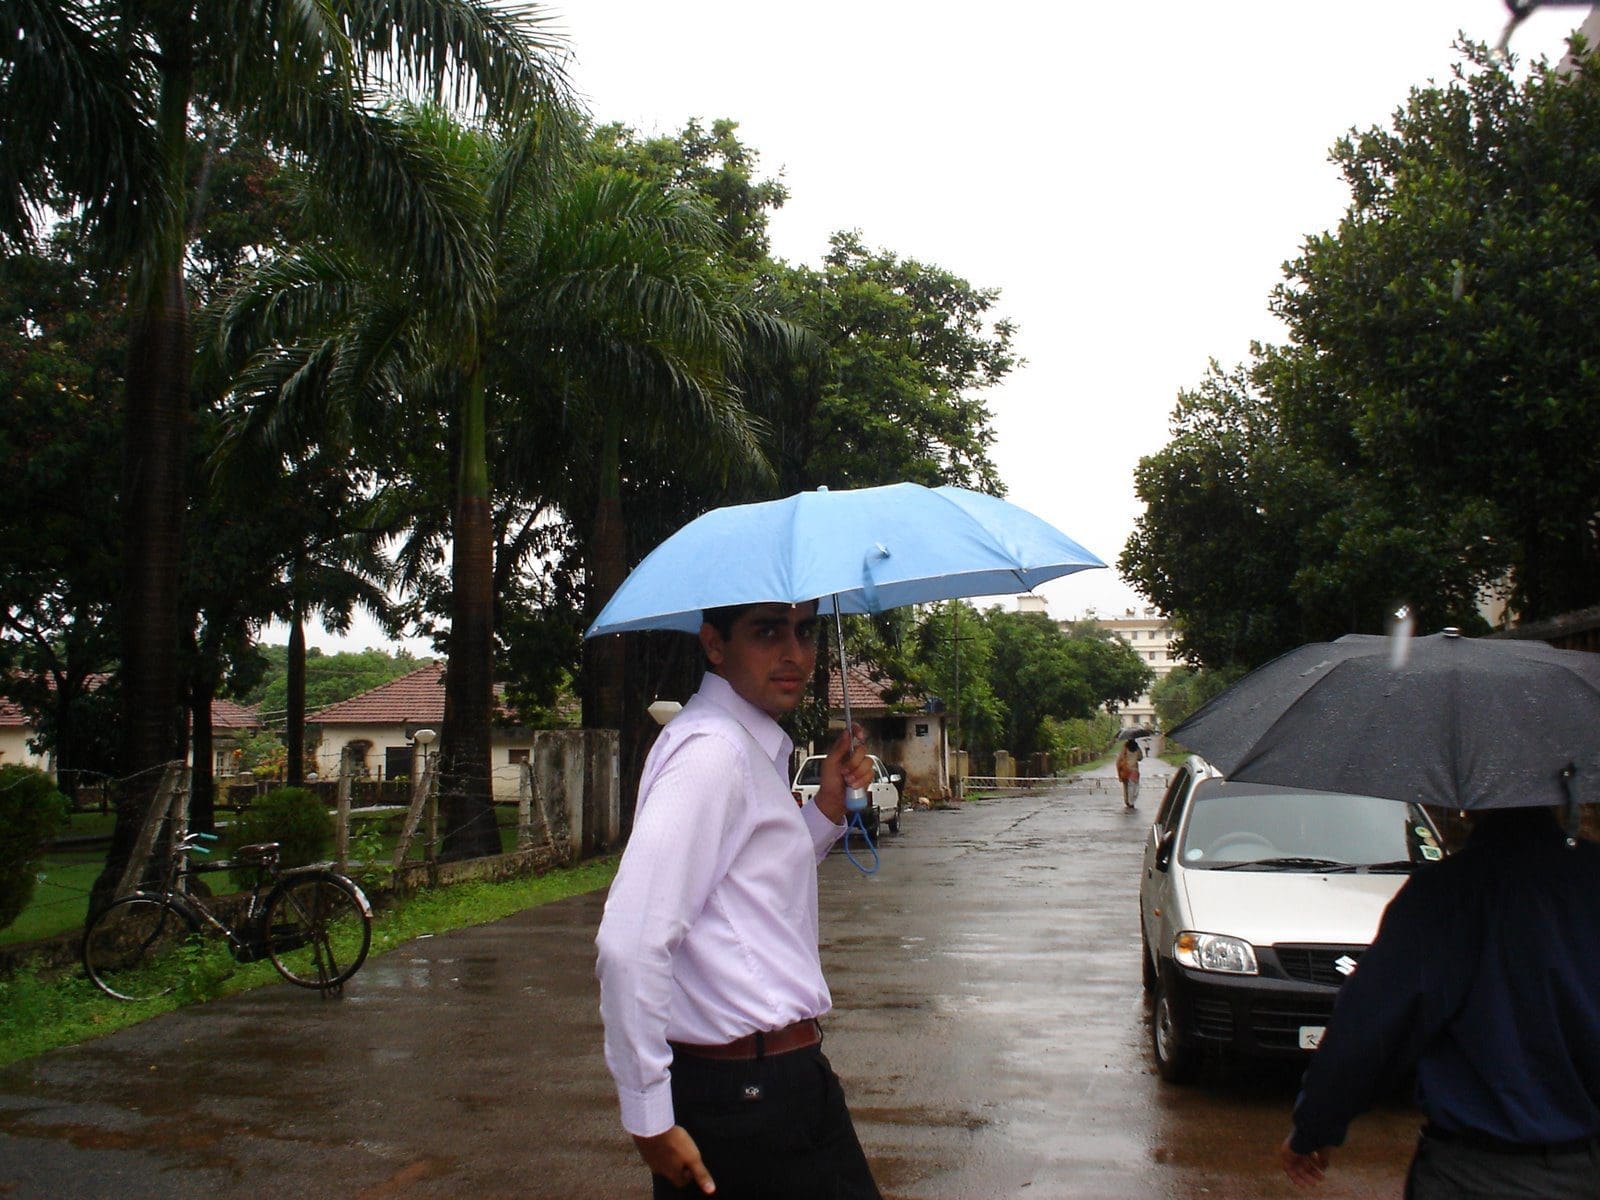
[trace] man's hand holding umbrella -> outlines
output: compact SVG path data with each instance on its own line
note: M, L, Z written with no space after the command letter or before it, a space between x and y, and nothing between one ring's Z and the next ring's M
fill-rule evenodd
M851 731L841 730L839 737L822 762L820 783L814 801L820 811L836 824L843 824L846 818L845 797L846 788L865 789L873 780L873 770L865 749L865 733L860 725L854 725Z

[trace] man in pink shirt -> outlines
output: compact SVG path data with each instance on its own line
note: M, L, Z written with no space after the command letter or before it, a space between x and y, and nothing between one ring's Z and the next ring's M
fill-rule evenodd
M797 808L787 779L792 742L775 721L804 698L815 663L819 622L815 605L755 604L707 611L699 636L710 668L699 690L660 735L645 764L630 841L610 892L597 939L606 1060L616 1082L624 1124L653 1175L654 1197L717 1194L728 1198L877 1200L879 1194L856 1136L839 1083L821 1049L819 1018L832 1007L818 952L817 865L844 830L844 788L870 783L872 767L844 734L825 760L816 800Z

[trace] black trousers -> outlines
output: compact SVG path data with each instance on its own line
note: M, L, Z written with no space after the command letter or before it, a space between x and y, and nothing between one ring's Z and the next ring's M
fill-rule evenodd
M714 1061L678 1054L672 1063L672 1094L676 1119L692 1136L715 1183L717 1200L882 1200L853 1127L840 1083L819 1046L754 1060ZM701 1197L698 1187L677 1187L655 1175L653 1198Z
M1447 1143L1423 1135L1420 1139L1408 1176L1405 1194L1407 1200L1593 1200L1600 1195L1600 1152L1593 1148L1563 1154L1508 1154L1460 1144Z

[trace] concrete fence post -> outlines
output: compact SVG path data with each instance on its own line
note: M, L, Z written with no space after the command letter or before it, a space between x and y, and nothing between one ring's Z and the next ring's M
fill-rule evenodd
M350 748L346 746L341 751L336 797L335 857L338 870L342 872L348 871L352 777Z

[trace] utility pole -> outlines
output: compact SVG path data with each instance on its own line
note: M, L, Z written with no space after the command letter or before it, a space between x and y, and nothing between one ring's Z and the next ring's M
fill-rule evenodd
M958 601L953 603L954 624L952 633L954 688L954 725L956 777L953 784L953 792L958 801L964 798L962 782L963 771L960 744L960 685L959 662L959 615L960 609Z
M964 774L960 735L961 728L959 650L960 643L971 638L962 638L959 627L962 604L959 600L951 601L953 620L953 626L951 638L953 650L954 702L953 734L955 755L955 777L953 783L953 794L958 801L964 798Z

